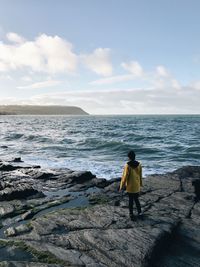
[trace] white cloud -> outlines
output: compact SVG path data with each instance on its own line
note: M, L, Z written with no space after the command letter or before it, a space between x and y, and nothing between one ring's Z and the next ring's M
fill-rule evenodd
M29 99L0 99L0 103L13 104L17 103L22 104L49 105L69 105L78 106L82 108L86 111L92 114L167 114L199 114L200 112L199 100L200 96L200 90L197 90L192 87L184 87L181 92L172 88L167 88L164 90L149 89L144 91L140 88L124 89L100 90L96 91L92 90L84 91L73 91L41 94L33 96Z
M170 89L181 90L181 86L179 82L174 78L169 76L169 77L165 78L167 77L161 78L157 77L152 80L152 84L154 88L159 89L164 91L165 90L168 88Z
M180 84L176 79L172 78L171 81L172 88L179 90L181 89L181 85Z
M168 77L169 75L168 71L167 70L164 66L160 65L156 67L156 72L159 76L164 77Z
M141 65L136 61L133 61L129 62L126 63L124 61L121 65L122 67L136 77L141 77L143 74L143 69Z
M48 80L46 81L45 81L34 83L24 86L20 86L17 88L22 89L33 89L46 88L54 86L61 84L61 81L53 80Z
M25 82L29 82L33 80L32 79L30 76L23 76L22 75L21 80Z
M110 84L122 82L131 80L135 79L135 76L131 75L133 74L129 74L127 75L123 75L113 76L106 78L99 79L94 81L90 82L91 85L99 85Z
M110 58L110 49L106 48L96 48L92 54L82 55L81 58L83 62L86 66L89 69L99 75L107 76L112 75L112 64Z
M37 38L36 41L37 46L40 48L40 51L46 60L47 61L46 66L50 73L63 72L70 71L68 72L73 72L76 70L77 64L77 57L72 51L73 47L71 43L68 42L57 36L51 37L53 36L48 36L44 34L43 34Z
M5 72L9 69L8 68L5 63L4 63L0 61L0 72Z
M90 82L91 85L97 85L110 84L134 80L137 78L144 78L145 76L145 74L141 65L136 61L132 61L127 63L123 62L121 65L124 69L128 71L130 74L119 75L113 76L107 78L103 78Z
M19 43L17 44L24 43L25 42L25 38L24 38L16 33L12 32L8 32L6 36L9 41L15 43Z
M195 89L196 90L200 91L200 81L195 81L193 82L189 85L190 87Z
M176 90L180 90L181 89L181 85L178 80L174 78L172 74L168 71L166 67L162 65L160 65L156 67L155 76L153 80L153 86L154 84L155 88L162 89L171 88Z
M29 41L19 42L21 37L14 33L10 33L7 37L11 40L18 43L10 44L0 43L0 71L6 71L19 69L28 68L36 72L43 72L52 74L61 73L74 72L77 67L78 56L73 52L72 44L61 38L57 36L49 36L45 34L40 35L33 41Z
M10 75L4 74L2 75L0 75L0 80L3 80L12 81L13 79Z
M103 78L96 80L90 82L91 85L99 85L112 84L135 80L140 83L142 82L143 86L154 87L152 88L160 89L173 88L177 90L181 89L181 85L180 84L170 73L164 66L157 66L156 69L151 72L144 72L142 67L138 62L134 62L132 61L128 63L122 63L123 68L130 72L132 74L127 74L121 75L111 76L107 78Z

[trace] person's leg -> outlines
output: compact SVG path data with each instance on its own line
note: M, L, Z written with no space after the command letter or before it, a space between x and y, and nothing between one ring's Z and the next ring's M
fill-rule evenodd
M133 193L128 193L129 199L129 212L130 216L133 216Z
M142 210L141 212L141 206L139 200L139 193L134 193L133 196L136 206L138 214L141 214Z

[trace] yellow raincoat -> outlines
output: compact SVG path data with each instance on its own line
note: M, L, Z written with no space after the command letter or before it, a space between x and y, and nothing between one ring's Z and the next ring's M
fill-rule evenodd
M136 193L140 192L140 191L142 184L142 167L140 163L139 164L135 169L127 164L125 165L123 173L121 180L120 186L120 190L122 189L125 184L126 188L126 191L129 193Z

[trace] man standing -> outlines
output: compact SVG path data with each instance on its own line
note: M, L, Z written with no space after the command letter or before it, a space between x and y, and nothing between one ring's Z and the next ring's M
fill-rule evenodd
M142 216L141 206L139 200L139 196L142 184L142 168L141 163L135 160L135 155L134 151L131 150L128 154L129 161L126 164L124 168L123 174L121 179L120 188L119 190L121 190L125 187L129 197L129 212L131 220L134 220L133 211L133 199L135 202L138 214L138 216Z

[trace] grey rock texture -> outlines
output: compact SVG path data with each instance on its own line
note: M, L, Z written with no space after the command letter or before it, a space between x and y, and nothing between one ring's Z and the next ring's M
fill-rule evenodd
M36 169L28 166L15 170L1 171L1 190L5 189L8 183L13 185L18 181L22 183L28 183L35 190L43 194L40 198L32 196L16 200L1 200L0 205L0 218L2 226L1 233L0 249L11 245L30 252L35 257L25 261L2 260L0 266L79 266L102 267L108 266L153 267L184 267L189 266L200 267L200 203L198 199L198 189L194 186L200 179L200 167L188 166L164 175L153 175L146 178L140 199L144 213L143 218L136 218L134 222L129 219L128 208L128 198L126 193L118 193L119 179L108 180L95 178L90 172L74 172L68 169L48 170Z

